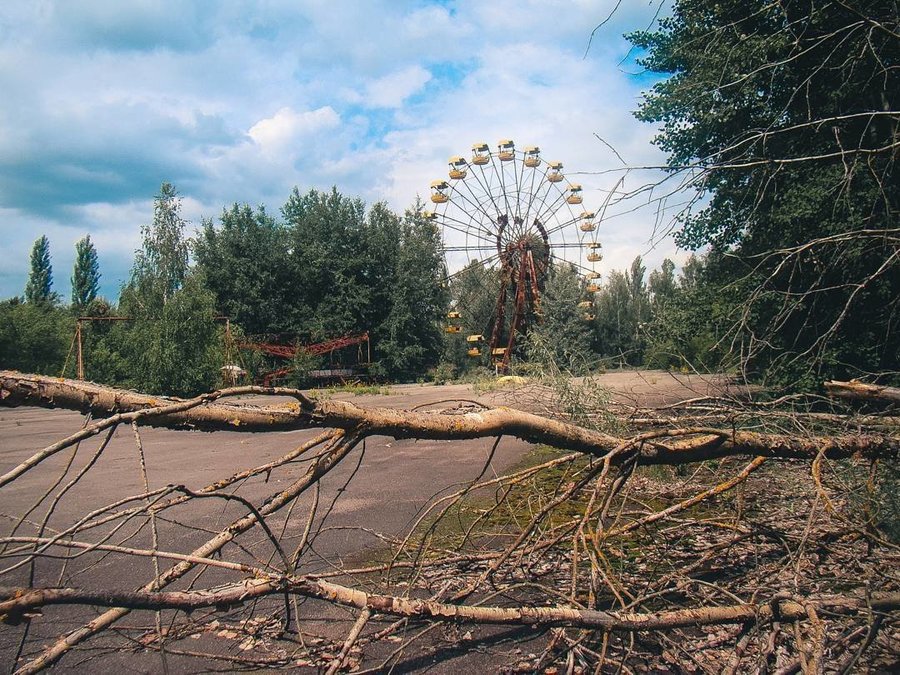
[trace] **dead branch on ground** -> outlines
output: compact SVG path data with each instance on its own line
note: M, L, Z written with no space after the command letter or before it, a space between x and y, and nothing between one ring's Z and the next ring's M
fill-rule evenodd
M822 662L890 668L895 657L900 581L893 572L900 557L889 505L900 441L891 422L872 426L844 423L842 412L805 411L763 404L738 409L712 397L630 415L615 434L509 408L416 412L355 405L290 389L239 387L180 401L86 383L0 371L0 401L6 406L61 407L91 414L80 430L2 467L0 509L11 523L0 538L0 617L16 640L1 647L22 673L39 672L90 641L159 652L162 658L230 659L234 665L321 667L331 673L359 667L380 668L443 650L442 641L504 645L496 626L519 626L537 648L523 660L507 650L503 658L517 669L565 668L574 672L677 666L688 672L803 670L820 673ZM362 523L332 525L333 513L365 465L365 440L377 437L451 441L492 440L493 448L474 479L424 503L404 531L382 531ZM139 426L219 432L280 432L295 446L276 458L245 450L249 466L196 486L154 480L153 446ZM97 472L109 452L128 452L128 443L108 449L118 425L134 424L136 486L97 486ZM500 476L490 470L501 438L513 438L552 448L530 466ZM355 533L371 542L357 568L329 552L337 538ZM227 403L226 397L253 394L288 396L282 404ZM121 622L131 612L153 611L157 621L145 628ZM221 653L214 640L239 640L242 655ZM83 625L55 636L52 625L62 619ZM96 450L85 459L82 446L106 432ZM183 649L191 637L205 649Z

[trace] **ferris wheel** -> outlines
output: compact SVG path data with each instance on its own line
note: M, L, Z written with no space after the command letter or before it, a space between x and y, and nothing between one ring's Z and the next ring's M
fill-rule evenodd
M448 178L432 181L430 188L435 210L426 214L440 225L450 281L476 264L492 271L498 280L495 303L486 334L468 335L469 356L480 357L486 345L492 361L500 367L507 367L518 337L533 323L541 320L541 300L551 265L564 261L573 264L583 274L585 298L578 304L584 320L594 320L592 294L598 290L596 264L602 260L601 245L597 238L597 215L583 205L582 185L565 181L562 162L542 160L540 147L529 146L517 151L513 140L505 139L498 142L495 152L484 142L473 144L471 157L454 156L449 159ZM454 307L449 314L448 332L457 333L464 308Z

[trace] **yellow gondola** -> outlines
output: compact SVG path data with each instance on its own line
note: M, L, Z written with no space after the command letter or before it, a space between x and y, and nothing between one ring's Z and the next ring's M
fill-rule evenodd
M445 332L450 333L457 333L461 332L461 327L459 326L453 325L449 325L445 328Z
M588 242L586 245L588 249L594 250L601 249L603 245L599 242L593 241L592 242Z
M450 188L448 183L444 180L436 180L431 183L432 196L431 194L431 202L439 204L449 202L449 196L444 191Z
M525 167L534 168L539 166L541 162L539 155L540 153L540 148L536 146L527 146L524 150L525 157L524 162Z
M467 174L467 168L468 164L464 158L460 156L452 156L449 161L449 178L456 180L464 179Z
M447 314L447 318L450 319L457 319L461 318L461 313L458 311L449 311Z
M500 160L504 162L513 160L515 156L515 150L514 141L507 139L501 139L498 144L498 156Z
M583 320L588 321L592 321L596 318L594 314L590 313L586 313L582 315Z
M467 355L471 357L477 357L481 355L481 351L479 348L475 347L467 350Z
M493 357L505 357L507 351L506 348L505 348L499 347L501 348L496 348L492 349L492 353L491 351Z
M564 177L561 172L563 167L562 163L558 161L548 162L548 167L547 180L552 183L561 182Z
M437 215L435 212L431 211L423 211L422 215L424 219L431 221L437 219Z
M466 337L467 342L472 343L480 342L484 340L484 336L480 334L475 334L477 335L470 335Z
M581 309L589 309L591 308L593 303L590 301L585 301L579 302L577 306Z
M575 205L581 204L583 202L582 191L582 186L579 184L570 184L568 188L569 194L566 200L568 204Z
M593 251L587 255L586 258L589 262L598 262L602 261L603 257L601 253Z
M585 278L588 280L592 280L600 278L600 273L599 273L595 271L592 271L585 274Z
M490 160L489 148L488 143L477 143L472 146L473 155L470 161L470 164L481 166L488 164Z
M600 289L599 285L598 285L594 283L589 283L586 287L586 291L590 293L595 293L599 291Z
M595 230L597 225L592 221L584 221L579 226L580 230L584 232L591 232Z

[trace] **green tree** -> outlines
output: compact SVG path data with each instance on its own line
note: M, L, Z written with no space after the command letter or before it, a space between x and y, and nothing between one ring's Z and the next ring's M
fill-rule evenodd
M206 286L201 272L191 273L188 267L188 245L183 232L186 224L180 215L180 203L175 189L165 182L155 201L153 224L142 228L142 244L136 255L130 278L122 292L119 309L132 320L112 331L114 344L127 373L127 381L131 386L155 393L187 396L215 387L218 377L217 369L223 364L221 331L215 322L215 297ZM114 365L120 362L111 358Z
M655 142L668 153L670 172L688 179L702 198L691 201L698 206L681 214L675 240L691 250L709 244L718 255L710 259L709 276L744 292L733 308L734 338L747 346L749 370L776 382L805 387L827 377L849 377L864 372L900 370L900 331L896 330L900 296L900 265L896 237L900 187L893 173L900 136L900 41L897 36L900 20L896 2L879 0L813 3L795 2L675 0L670 17L661 20L659 30L632 35L633 43L647 51L642 63L650 70L667 76L647 94L637 117L662 125Z
M99 289L100 273L97 252L88 234L76 243L76 257L71 281L72 287L72 308L77 314L82 312L96 299Z
M47 236L43 235L34 242L30 257L30 271L25 290L25 299L27 303L40 304L54 304L57 300L57 296L52 290L52 270L49 241Z
M163 183L154 201L154 215L152 223L141 227L142 247L136 252L128 287L130 303L141 305L142 310L157 316L168 301L181 286L188 272L189 245L184 236L185 221L181 216L181 201L175 188L169 183Z
M390 310L379 332L385 336L376 346L389 375L406 379L423 376L428 369L436 365L440 356L442 339L442 325L447 309L449 299L442 283L445 275L440 234L433 221L425 217L422 204L418 203L406 212L402 224L394 283L391 290Z
M74 323L70 313L63 309L46 302L22 302L20 298L16 297L0 302L0 367L28 372L58 376L62 372L74 331Z
M591 334L589 324L584 318L585 311L577 306L584 300L585 294L581 278L574 266L567 262L551 265L541 301L541 321L531 328L526 338L526 359L533 360L536 356L536 346L540 344L540 358L552 358L559 370L580 375L587 370L594 360L591 348Z
M636 256L628 270L623 273L615 270L611 271L596 298L595 341L597 351L603 356L616 359L620 365L641 365L643 361L644 339L650 314L650 302L644 277L646 269L640 256Z
M209 288L215 296L218 311L234 320L248 334L295 332L295 327L289 323L290 312L289 307L299 290L288 269L288 232L260 206L256 211L247 205L234 204L230 209L223 210L217 227L210 218L205 220L193 244L197 267L202 273Z
M215 298L205 286L201 275L193 273L184 278L183 285L170 298L157 318L138 317L127 330L123 347L132 386L148 392L181 396L189 396L215 388L218 381L219 369L224 363L222 333L215 321Z
M650 277L650 287L656 289L652 296L652 315L646 333L646 362L650 367L683 369L693 371L729 370L736 364L729 358L730 344L726 337L730 310L738 302L734 290L724 289L711 277L711 270L707 258L692 255L685 263L678 278L669 283L669 266L664 262L659 274L655 270Z
M333 188L330 192L310 191L302 196L295 187L282 210L289 233L289 244L290 253L288 261L293 292L287 318L294 331L314 341L331 338L372 327L363 325L363 304L360 293L365 277L360 274L360 261L366 218L363 200L346 197Z
M648 290L651 306L651 313L654 314L660 311L672 299L676 292L675 265L673 261L667 258L662 261L660 269L651 271L648 280Z
M467 351L470 346L466 341L466 337L472 335L483 335L489 340L492 327L491 323L500 289L497 271L487 267L480 261L474 260L450 277L449 290L452 309L460 313L460 319L450 322L461 327L460 333L445 333L442 359L453 366L455 373L463 373L476 366L489 364L489 355L485 354L481 359L468 356Z

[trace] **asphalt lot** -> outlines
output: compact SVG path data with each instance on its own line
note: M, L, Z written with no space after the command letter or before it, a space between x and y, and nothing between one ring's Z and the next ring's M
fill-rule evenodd
M384 545L372 532L401 536L428 502L485 472L500 474L523 461L531 446L512 438L502 438L487 467L491 441L418 441L371 437L321 481L316 529L325 521L312 549L302 558L301 572L317 571L363 559ZM17 521L27 513L17 533L34 536L52 500L30 511L37 499L49 491L66 493L53 506L44 533L62 530L93 510L145 491L136 442L131 427L119 428L99 457L95 457L102 435L83 442L75 455L66 449L0 490L0 531L8 535ZM262 433L178 431L140 428L150 490L175 483L196 490L219 479L275 459L320 432L314 431ZM42 448L78 430L84 421L80 413L24 407L0 409L0 472L9 469ZM123 566L121 559L92 552L72 561L42 560L36 565L33 586L65 584L127 590L147 581L154 575L151 559L139 559ZM534 392L505 388L480 396L467 385L403 385L390 387L389 394L361 396L335 394L360 406L437 409L479 402L528 408L534 404ZM245 506L235 500L203 499L165 511L157 523L159 549L187 553L247 511ZM614 373L601 376L598 384L611 389L619 401L654 405L710 393L712 379L654 372ZM307 465L301 461L234 486L231 492L258 505L301 475ZM50 608L30 632L25 652L32 652L68 627L74 628L86 619L84 609ZM311 491L267 522L290 552L305 528L313 498ZM128 520L115 529L107 526L108 542L141 548L152 546L147 518ZM223 552L226 559L259 563L273 556L273 548L262 534L247 535L246 551L232 545ZM157 656L107 655L90 668L147 672L158 669ZM10 659L20 632L3 629L0 633L0 659ZM27 566L0 576L0 585L28 585ZM74 656L61 662L60 668L81 670L88 662ZM217 582L216 571L203 573L199 587ZM173 667L173 671L194 672L195 660ZM68 490L68 483L83 470L84 476ZM173 586L181 589L196 581L192 578ZM147 624L149 613L140 620L126 625ZM3 568L16 560L5 558Z

